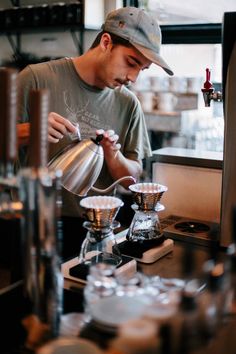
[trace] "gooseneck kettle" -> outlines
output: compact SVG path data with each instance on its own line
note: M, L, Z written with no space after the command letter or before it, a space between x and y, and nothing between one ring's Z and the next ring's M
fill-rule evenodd
M120 178L107 188L102 190L94 187L93 186L97 179L101 171L104 159L104 152L100 142L104 135L99 135L95 138L91 138L72 142L72 143L57 153L49 163L49 169L57 170L58 169L62 171L61 183L64 188L74 194L81 196L86 196L88 191L91 189L100 194L106 194L113 190L115 186L124 180L129 179L134 183L137 181L131 176L125 176Z

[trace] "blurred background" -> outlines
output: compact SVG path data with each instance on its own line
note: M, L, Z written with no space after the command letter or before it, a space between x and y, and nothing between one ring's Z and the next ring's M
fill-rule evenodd
M236 10L236 0L207 0L184 0L180 2L173 0L120 1L114 0L55 1L31 0L1 0L0 11L1 26L0 47L0 65L13 66L20 70L28 64L66 56L75 56L81 53L89 47L99 30L107 13L111 10L123 6L141 6L155 15L161 25L163 37L161 53L175 73L174 77L170 77L161 69L153 65L149 71L142 72L137 82L130 88L136 93L140 100L144 110L153 150L165 147L173 147L222 152L224 131L223 108L222 102L212 102L211 106L206 109L202 98L201 88L205 80L206 65L211 71L211 80L216 90L221 90L222 76L222 61L221 42L223 13Z

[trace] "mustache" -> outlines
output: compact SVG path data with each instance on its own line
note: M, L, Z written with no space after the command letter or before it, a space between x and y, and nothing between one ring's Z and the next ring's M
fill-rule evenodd
M125 80L117 79L115 80L121 84L121 85L130 86L131 85L131 81L129 80Z

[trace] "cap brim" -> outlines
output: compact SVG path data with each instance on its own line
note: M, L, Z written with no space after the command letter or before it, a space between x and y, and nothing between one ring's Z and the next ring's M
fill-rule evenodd
M131 43L134 47L140 51L145 57L157 65L161 67L166 71L168 75L173 76L174 74L174 73L163 59L160 55L149 49L140 45L135 43Z

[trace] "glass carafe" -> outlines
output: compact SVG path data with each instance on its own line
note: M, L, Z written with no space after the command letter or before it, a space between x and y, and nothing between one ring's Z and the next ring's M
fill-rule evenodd
M89 265L102 262L108 264L112 265L117 266L121 263L121 255L116 242L114 232L113 234L113 229L120 226L119 222L114 221L109 228L107 227L100 229L96 229L91 222L87 221L82 225L88 230L86 237L83 243L80 254L80 263L84 263Z
M167 189L167 187L156 183L137 183L139 184L134 184L128 187L133 192L133 197L135 204L131 206L135 212L134 216L127 234L127 239L130 241L141 241L154 240L160 238L163 234L158 214L159 211L164 210L164 206L161 204L159 202L163 194Z
M101 262L112 265L117 266L121 263L122 259L115 237L113 230L121 225L116 221L114 219L123 203L119 198L108 196L95 196L85 198L81 201L81 205L85 210L87 221L85 221L83 225L88 231L84 240L79 257L80 263L89 265Z
M158 214L158 212L164 209L164 206L160 204L157 206L155 210L144 210L140 209L135 203L132 208L135 212L134 216L129 229L127 237L129 241L138 241L153 240L161 237L163 234Z

